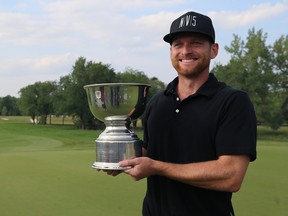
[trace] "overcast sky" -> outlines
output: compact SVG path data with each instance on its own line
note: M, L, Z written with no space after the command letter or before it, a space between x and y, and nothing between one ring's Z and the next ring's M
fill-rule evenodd
M216 40L220 45L220 52L217 58L212 62L212 66L217 62L225 64L229 58L223 47L230 44L235 33L245 40L249 29L254 28L258 30L262 29L268 36L267 43L271 44L281 36L288 34L288 0L277 1L241 0L236 1L226 0L197 0L72 0L0 0L0 98L9 95L19 97L18 92L21 88L39 81L54 81L70 73L75 62L81 55L89 61L100 62L108 64L118 72L124 71L127 67L144 72L149 78L156 77L167 84L177 75L171 65L169 57L169 45L163 41L163 36L169 32L170 25L173 20L190 10L206 14L212 18L216 32Z

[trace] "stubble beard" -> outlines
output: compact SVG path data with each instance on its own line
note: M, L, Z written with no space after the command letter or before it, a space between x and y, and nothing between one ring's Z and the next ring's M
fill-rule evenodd
M204 73L207 73L207 70L209 73L209 69L210 61L206 61L201 64L199 64L189 70L190 69L183 69L179 64L175 65L174 66L174 67L177 72L179 76L188 77L186 78L194 79L200 76Z

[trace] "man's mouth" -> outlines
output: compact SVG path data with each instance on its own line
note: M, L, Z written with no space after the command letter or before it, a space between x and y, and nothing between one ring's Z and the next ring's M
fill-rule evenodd
M197 59L179 59L180 62L185 63L190 63L195 61Z

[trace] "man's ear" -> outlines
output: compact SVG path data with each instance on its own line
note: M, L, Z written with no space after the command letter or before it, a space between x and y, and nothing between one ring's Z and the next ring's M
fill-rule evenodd
M215 43L211 45L211 52L210 56L211 54L211 59L217 58L215 57L218 55L219 45L218 43Z

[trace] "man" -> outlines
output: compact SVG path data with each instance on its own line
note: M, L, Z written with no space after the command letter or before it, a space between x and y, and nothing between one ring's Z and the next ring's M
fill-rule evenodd
M214 75L209 72L210 60L216 58L218 51L218 45L215 41L215 34L212 22L210 18L201 14L193 12L189 12L177 18L171 25L170 32L164 37L164 41L170 43L170 55L172 64L179 75L167 86L166 90L154 96L149 103L146 110L144 132L144 144L143 157L122 161L118 164L124 167L129 166L133 167L125 172L137 180L147 178L147 190L143 205L143 215L162 216L178 215L213 216L229 216L234 215L231 199L232 193L238 191L244 178L249 162L256 159L256 119L253 107L246 93L238 90L233 89L218 81ZM110 175L117 175L117 172L109 172Z

